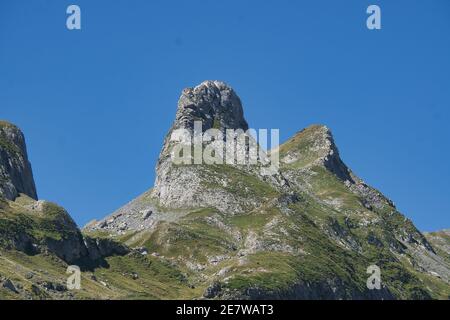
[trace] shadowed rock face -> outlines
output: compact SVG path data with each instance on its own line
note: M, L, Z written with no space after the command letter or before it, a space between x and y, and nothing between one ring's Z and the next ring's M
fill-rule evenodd
M34 199L37 200L37 194L33 177L31 166L28 159L25 141L23 134L17 127L4 121L0 121L0 197L3 197L9 200L13 200L21 193L25 194Z

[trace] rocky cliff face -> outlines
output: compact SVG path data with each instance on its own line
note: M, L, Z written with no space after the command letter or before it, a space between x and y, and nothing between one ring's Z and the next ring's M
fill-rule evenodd
M5 197L6 199L13 200L21 193L25 194L34 199L37 199L37 195L31 167L28 159L24 136L20 130L15 126L4 121L0 121L0 197Z
M181 128L193 129L194 121L199 120L203 121L203 131L214 127L225 129L241 129L248 130L248 124L244 117L243 110L240 99L232 88L223 82L217 81L206 81L193 88L188 88L184 89L178 103L178 108L176 113L175 120L170 131Z
M15 125L2 121L0 125L0 248L5 248L9 250L15 250L32 255L47 252L53 254L68 263L92 264L106 256L116 254L123 254L127 252L124 246L105 240L93 239L83 236L78 227L68 213L61 207L50 202L41 200L37 201L37 195L32 173L31 165L28 160L24 136Z

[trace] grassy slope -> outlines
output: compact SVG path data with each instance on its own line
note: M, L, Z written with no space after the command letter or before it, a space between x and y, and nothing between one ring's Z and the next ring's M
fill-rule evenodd
M2 244L0 251L0 279L10 279L17 288L21 288L17 294L0 285L0 299L21 299L26 298L41 299L67 299L71 298L80 299L112 299L145 298L149 299L172 298L191 298L199 294L194 289L190 288L183 274L169 262L150 256L143 256L134 252L124 257L114 256L106 259L106 263L92 270L83 270L82 275L82 291L59 291L46 289L46 283L65 284L67 278L66 271L68 264L52 254L44 251L38 254L29 254L11 249L11 240L19 234L31 236L37 243L46 238L59 240L69 235L74 229L64 227L65 223L61 224L61 220L66 218L57 206L52 204L46 204L42 213L25 207L34 201L22 195L14 202L0 200L0 240ZM32 272L33 278L27 278Z
M428 240L433 246L436 251L450 264L450 230L444 230L442 231L427 233L425 235Z
M10 243L13 239L19 235L28 235L38 242L47 238L58 240L64 237L70 236L74 231L73 226L73 222L67 215L64 209L54 204L46 202L43 206L42 211L32 210L29 206L33 204L34 200L22 194L15 202L0 200L0 242L4 246Z
M416 234L420 239L420 234L415 228L413 224L402 215L392 206L386 204L379 208L367 209L363 204L363 200L356 194L350 191L341 180L322 166L317 166L314 161L321 156L314 147L314 143L322 130L320 126L312 126L302 131L280 147L280 154L281 158L289 154L294 154L300 157L298 161L284 164L283 170L297 172L293 175L302 186L308 186L307 191L302 190L304 198L309 199L312 212L308 214L316 223L326 229L333 225L338 225L343 239L357 242L358 251L357 255L359 260L364 263L376 264L381 267L385 283L402 298L414 298L417 294L421 294L422 288L427 288L432 297L436 298L447 299L450 293L450 286L437 278L415 271L410 262L408 253L404 252L403 257L392 253L392 249L401 246L394 236L404 230ZM369 237L377 241L368 241Z

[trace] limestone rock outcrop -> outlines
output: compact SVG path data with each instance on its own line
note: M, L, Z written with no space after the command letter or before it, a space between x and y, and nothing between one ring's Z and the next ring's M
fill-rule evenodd
M37 199L37 194L30 162L29 163L24 135L16 126L4 121L0 121L0 197L3 197L9 200L13 200L21 193L25 194L33 199Z

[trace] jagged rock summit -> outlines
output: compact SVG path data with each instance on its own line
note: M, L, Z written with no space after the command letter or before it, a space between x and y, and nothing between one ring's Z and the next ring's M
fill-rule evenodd
M244 113L240 99L232 88L223 82L217 81L206 81L195 87L184 89L179 100L175 120L166 137L159 158L156 170L156 177L155 186L151 195L156 198L161 206L169 208L206 207L214 207L222 211L238 212L243 210L242 206L237 205L239 199L222 189L216 188L205 188L205 183L208 183L208 176L215 176L215 168L207 166L182 166L173 164L171 153L176 142L171 141L172 132L178 129L185 129L192 133L194 129L194 122L199 120L202 124L202 133L213 128L224 132L228 129L240 129L244 131L248 130L248 124L244 117ZM252 202L256 200L248 198L239 202Z
M105 257L113 255L124 255L129 252L126 247L107 239L83 236L79 228L65 209L53 203L42 200L37 200L37 194L33 178L31 165L28 159L24 136L18 127L2 120L0 126L0 298L4 297L1 289L5 288L17 298L30 298L55 297L42 292L52 290L62 298L70 298L65 285L43 282L42 277L47 277L47 271L42 271L40 263L47 265L53 261L59 268L63 268L65 264L77 264L82 268L86 269L103 263ZM15 279L17 273L36 274L35 282L28 280L28 284L32 283L32 287L26 290L23 285L16 287L9 278L2 278L5 271L13 273ZM34 273L26 272L28 260L37 258L30 268L35 268ZM10 264L14 266L14 270L9 269ZM36 279L39 272L41 279Z
M174 129L181 128L193 129L194 121L199 120L203 121L203 131L213 127L227 129L239 129L248 130L248 125L245 119L242 106L240 99L232 88L225 83L220 81L206 81L193 88L188 88L184 89L179 100L175 120L170 131Z
M30 163L28 159L24 135L16 126L5 121L0 121L0 197L2 196L10 200L14 200L20 193L25 194L33 199L37 200L37 193Z

